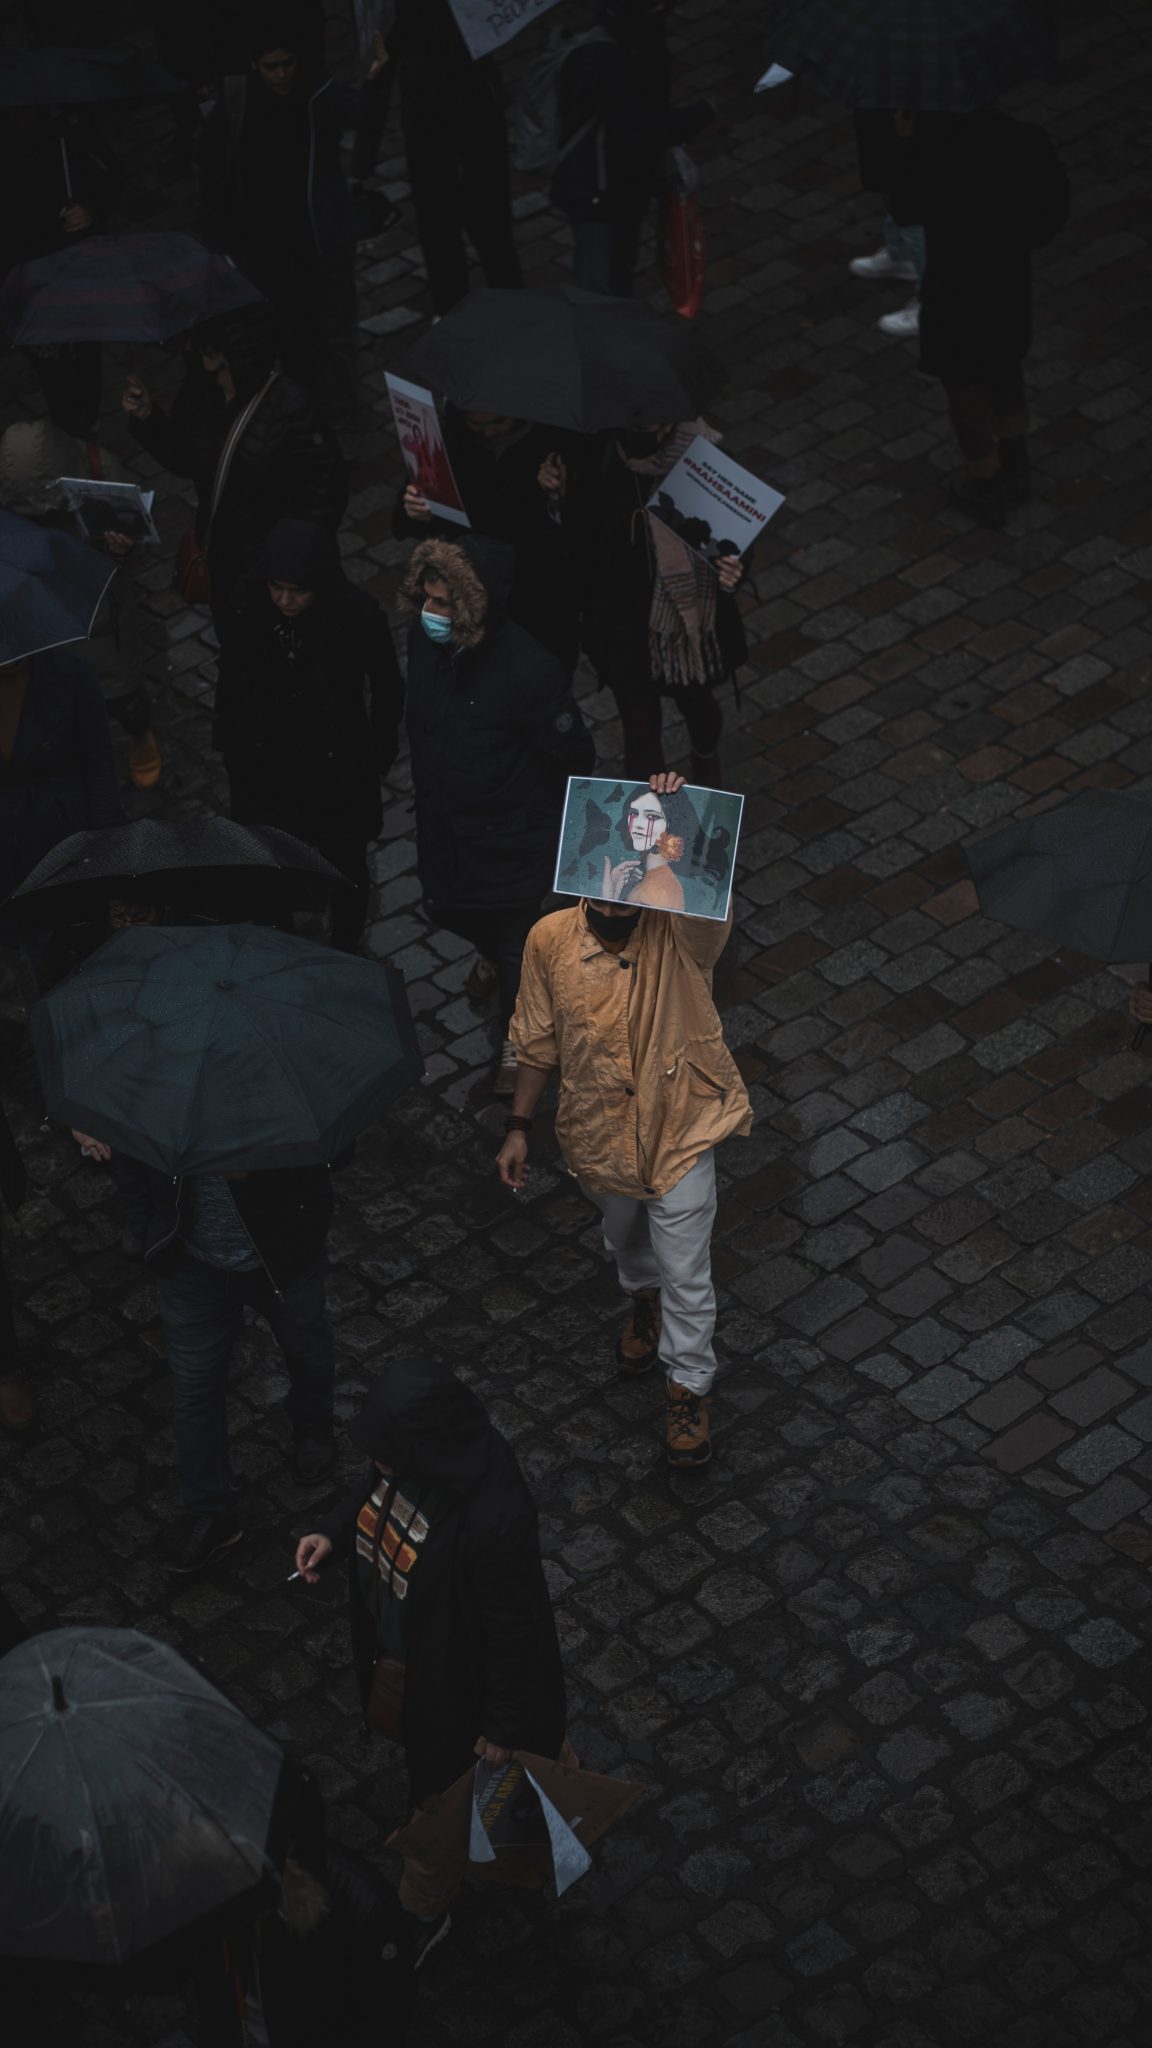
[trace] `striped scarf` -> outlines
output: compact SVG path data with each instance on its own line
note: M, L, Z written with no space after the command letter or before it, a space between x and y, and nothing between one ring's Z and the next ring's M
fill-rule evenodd
M723 663L715 629L718 582L714 569L660 520L646 512L655 570L649 621L649 647L653 675L672 689L693 685L711 687L723 679ZM721 436L699 419L678 425L653 455L640 458L621 457L632 473L652 480L652 489L674 467L697 434L716 444Z

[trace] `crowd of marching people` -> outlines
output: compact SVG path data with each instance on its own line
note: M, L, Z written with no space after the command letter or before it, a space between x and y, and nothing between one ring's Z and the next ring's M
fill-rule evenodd
M475 949L467 990L497 1023L491 1088L508 1110L495 1171L512 1197L526 1188L536 1110L558 1079L557 1138L567 1166L596 1211L629 1308L610 1363L624 1378L663 1373L663 1457L675 1473L701 1471L713 1451L715 1148L750 1129L752 1110L711 994L732 919L695 917L676 866L701 829L684 790L722 787L723 692L745 661L746 558L705 559L646 508L694 437L714 438L690 377L679 406L633 396L593 429L447 394L443 437L464 516L448 515L411 480L395 495L391 533L410 546L392 613L346 572L339 542L365 399L356 378L356 247L395 211L371 180L394 94L431 305L445 335L471 284L470 251L488 288L521 293L505 121L489 64L474 59L446 0L403 0L366 21L359 86L337 86L325 66L323 9L298 0L161 22L160 56L189 87L174 100L176 145L198 182L194 231L253 287L249 303L206 312L180 334L181 380L128 376L112 453L99 343L29 343L44 416L10 419L0 439L0 555L11 578L59 604L51 624L13 608L0 664L0 934L40 999L37 1047L51 1115L115 1182L124 1250L155 1281L172 1383L180 1514L172 1516L165 1562L179 1578L212 1567L245 1536L226 1426L229 1365L248 1310L265 1318L283 1354L294 1476L320 1490L336 1470L336 1345L324 1292L334 1177L351 1154L355 1115L317 1098L344 1056L333 1007L288 1073L298 1098L315 1081L308 1135L283 1141L240 1053L222 1122L268 1111L259 1141L170 1139L140 1101L183 1086L194 981L250 999L259 978L292 973L298 903L325 903L329 987L371 1007L381 970L361 953L389 776L406 738L414 798L417 871L427 923ZM414 1809L427 1820L476 1761L495 1771L526 1754L573 1776L560 1661L530 1491L512 1450L464 1379L424 1354L391 1363L356 1424L367 1467L352 1495L295 1540L296 1577L346 1565L354 1661L367 1724L404 1748ZM890 332L920 332L923 367L942 380L966 469L958 502L990 525L1027 493L1028 254L1060 225L1063 177L1052 156L992 109L955 127L860 121L862 177L886 204L884 250L853 265L861 277L921 279L920 301ZM402 2039L406 1994L392 1965L419 1966L445 1933L467 1857L445 1830L407 1830L398 1909L370 1866L324 1841L316 1791L296 1782L279 1835L280 1907L164 1960L168 1974L197 1976L203 2042L311 2042L309 1955L343 1985L348 2042L363 2040L385 2001ZM581 293L628 299L662 156L716 122L710 101L675 97L660 0L603 0L550 83L552 201L572 226L573 282ZM199 865L111 857L125 812L113 729L126 738L126 777L164 827L163 646L148 601L156 556L113 522L80 540L61 479L144 484L159 469L191 486L195 516L177 551L174 590L213 629L217 671L210 740L227 784L227 817ZM16 125L35 203L3 228L5 270L75 245L114 218L119 182L88 123L29 112ZM602 889L548 912L568 782L597 772L619 779L625 852L600 847ZM77 1059L81 998L113 1017L164 984L149 1067L92 1115ZM37 1420L0 1260L0 1427L17 1438ZM619 712L618 750L600 763L574 687L582 655ZM259 858L283 863L287 834L313 895L258 888ZM26 1173L0 1114L0 1195L16 1209ZM663 724L669 705L685 724L688 776L668 768ZM346 1093L363 1111L388 1099L375 1072L357 1097L349 1045ZM228 1065L223 1038L196 1045L197 1076ZM951 201L958 152L979 206ZM74 1680L52 1676L55 1712Z

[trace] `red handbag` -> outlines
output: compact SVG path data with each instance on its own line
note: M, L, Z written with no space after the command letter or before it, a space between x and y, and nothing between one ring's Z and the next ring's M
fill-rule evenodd
M173 587L179 596L188 604L207 605L211 602L211 584L206 545L202 545L193 529L188 529L181 536L175 557Z
M659 239L661 278L677 313L690 320L699 313L703 289L706 246L704 225L699 196L699 179L695 165L685 151L679 148L668 153L659 207Z

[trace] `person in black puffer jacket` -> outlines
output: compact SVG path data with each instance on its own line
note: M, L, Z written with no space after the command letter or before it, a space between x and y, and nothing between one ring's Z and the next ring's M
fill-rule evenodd
M240 823L279 827L312 845L342 871L353 886L332 905L332 943L354 951L362 928L369 890L367 845L382 829L381 781L396 757L405 690L387 622L375 600L346 582L334 536L310 522L290 518L275 525L241 593L222 645L211 743L222 753L229 778L231 816Z
M372 1460L355 1491L296 1543L295 1564L308 1583L330 1562L347 1561L353 1662L367 1724L402 1743L414 1807L448 1790L481 1755L490 1766L508 1762L512 1749L559 1759L565 1744L566 1700L560 1649L540 1555L537 1508L513 1449L492 1422L478 1395L435 1359L404 1357L393 1359L368 1395L353 1431ZM406 1851L399 1901L415 1921L416 1965L450 1924L447 1909L466 1870L463 1841L458 1854Z
M209 540L212 613L218 636L222 639L232 613L236 584L250 571L271 528L285 515L305 519L336 532L348 500L346 467L334 435L318 420L308 393L277 366L275 324L266 307L198 329L186 354L187 376L169 414L154 403L148 390L135 376L129 379L122 402L134 439L172 473L192 478L197 492L196 535L201 544ZM220 460L231 431L251 404L253 408L236 443L215 506Z
M515 567L514 551L504 543L467 532L454 541L428 540L414 549L400 600L413 617L408 644L408 721L417 830L417 867L431 921L471 941L497 971L503 1051L495 1083L499 1095L515 1092L515 1059L507 1031L517 993L524 942L553 878L567 776L591 773L595 751L560 661L505 615Z

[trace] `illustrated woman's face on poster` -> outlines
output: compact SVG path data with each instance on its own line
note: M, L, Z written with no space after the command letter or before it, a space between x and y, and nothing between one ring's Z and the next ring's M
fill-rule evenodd
M647 793L635 798L630 805L627 816L627 832L634 850L638 853L646 853L652 849L658 838L668 829L660 798L653 793Z

